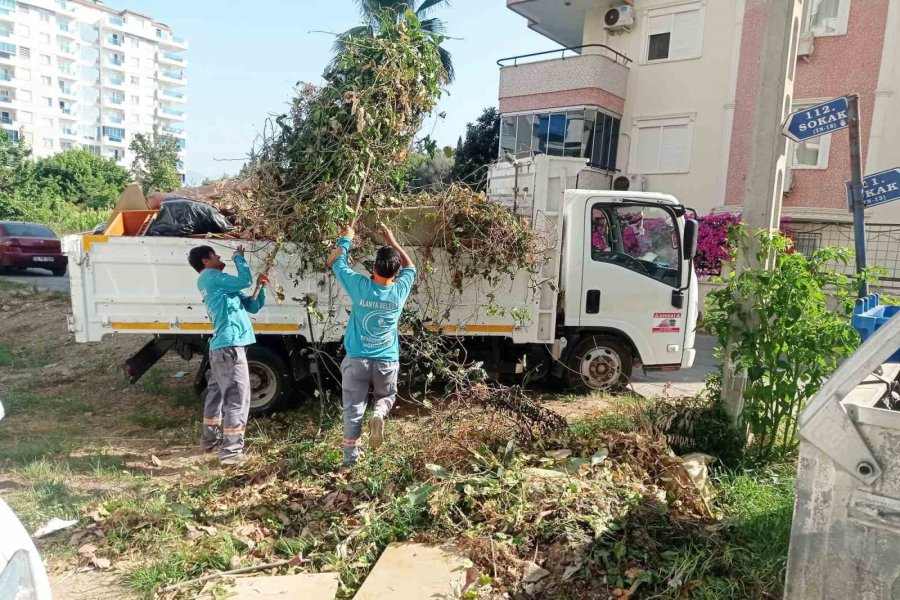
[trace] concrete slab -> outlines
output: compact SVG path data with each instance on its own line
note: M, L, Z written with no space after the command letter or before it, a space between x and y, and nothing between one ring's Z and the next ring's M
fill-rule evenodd
M666 395L670 397L694 397L699 396L705 385L706 376L719 366L719 360L713 355L717 340L713 336L697 334L695 344L697 354L694 365L691 369L687 369L671 372L653 372L645 374L640 371L634 371L632 379L632 387L636 393L648 398Z
M369 576L355 596L354 600L433 600L457 598L465 585L466 575L465 557L452 547L437 547L412 543L394 543L388 547L378 561Z
M339 576L335 573L325 573L321 574L303 574L284 576L249 577L237 579L227 586L229 590L228 600L334 600L339 584Z

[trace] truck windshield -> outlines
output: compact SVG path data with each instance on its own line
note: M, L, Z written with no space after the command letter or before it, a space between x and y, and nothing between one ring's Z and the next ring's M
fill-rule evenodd
M591 256L594 261L612 263L627 269L632 270L677 288L679 279L680 241L677 228L671 213L660 207L652 206L617 206L594 204L591 214Z
M0 230L5 231L6 235L10 237L50 238L55 240L56 236L51 230L44 226L36 224L24 223L12 223L8 222L0 224Z

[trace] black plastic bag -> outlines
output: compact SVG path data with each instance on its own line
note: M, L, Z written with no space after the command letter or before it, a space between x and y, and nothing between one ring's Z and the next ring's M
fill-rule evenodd
M165 201L161 204L159 214L146 233L147 236L158 236L175 237L199 234L224 233L231 229L231 226L225 217L214 207L208 204L185 199L173 199Z

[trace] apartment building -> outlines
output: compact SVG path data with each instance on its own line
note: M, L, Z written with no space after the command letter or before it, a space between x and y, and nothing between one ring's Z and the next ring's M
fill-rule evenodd
M0 126L16 139L22 136L38 158L73 148L83 148L129 167L133 159L129 146L136 133L150 132L154 125L178 139L184 163L186 152L186 40L174 35L169 27L144 14L129 10L115 10L98 1L84 0L0 0Z
M758 3L748 0L506 0L509 8L527 19L527 25L569 51L500 60L500 109L503 119L500 153L545 153L585 161L591 171L607 175L610 186L616 177L627 176L632 189L671 192L702 214L718 211L739 212L751 156L752 88L759 49L744 34L762 26ZM900 0L808 0L796 68L794 110L849 93L861 94L864 166L867 174L900 166L900 145L891 142L900 131L900 31ZM850 178L849 145L846 130L791 147L783 210L797 232L797 244L805 253L826 245L852 245L852 230L844 183ZM891 279L900 286L900 202L868 210L870 261L888 267Z

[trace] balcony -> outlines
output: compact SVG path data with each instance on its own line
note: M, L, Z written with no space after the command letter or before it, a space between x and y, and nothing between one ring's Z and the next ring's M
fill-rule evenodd
M3 28L0 28L0 38L10 38L12 35L12 30Z
M186 76L183 71L163 70L158 73L158 76L162 82L167 82L181 84L185 84L186 80Z
M122 124L125 120L124 116L120 115L113 114L104 118L109 122L115 124Z
M14 130L7 129L3 129L9 138L12 142L18 142L19 140L20 135L18 131Z
M163 64L167 64L182 67L187 67L187 61L185 57L176 53L170 52L159 52L157 55L157 61Z
M8 95L0 94L0 104L4 104L4 105L13 103L13 99L12 97Z
M13 76L10 72L6 71L0 71L0 81L12 81L13 77Z
M73 139L78 140L78 134L76 130L72 128L68 127L62 128L61 137L68 139Z
M109 87L113 87L117 88L125 86L125 81L124 77L110 76L106 79L104 86Z
M170 125L164 125L160 128L166 133L175 136L184 136L185 134L184 129L175 127Z
M108 95L103 97L102 102L104 106L113 107L115 108L120 107L125 104L125 97L112 96Z
M577 0L573 2L562 2L558 0L506 0L507 8L517 13L527 19L530 28L564 47L572 47L583 43L584 26L587 19L587 11L593 9L604 9L615 3L605 0ZM633 4L626 0L626 4Z
M111 57L107 59L106 63L108 67L113 69L125 71L124 63L125 65L124 60L115 57Z
M157 39L161 46L174 48L180 50L188 50L188 43L182 36L168 35L168 34L163 37L158 37Z
M0 16L9 16L13 15L16 11L16 0L0 0Z
M618 114L623 114L626 95L630 59L606 46L590 45L573 48L583 53L572 56L564 56L572 50L558 50L502 59L497 62L501 67L499 100L501 113L505 114L518 112L535 111L573 106L597 106ZM564 57L552 59L555 54Z
M63 54L71 56L71 55L76 54L74 50L70 45L66 44L60 44L58 47L59 53Z
M158 91L157 96L160 101L167 102L179 103L179 104L188 102L187 101L186 93L167 88L163 88Z
M10 116L0 114L0 124L8 125L12 125L14 122L13 118Z
M76 93L73 87L60 84L59 87L59 94L62 96L76 97Z
M115 47L119 47L123 46L123 38L114 35L110 35L105 38L105 45Z
M58 23L58 36L65 37L73 39L78 39L78 34L75 27L71 26L67 23Z

